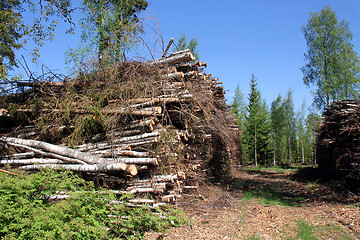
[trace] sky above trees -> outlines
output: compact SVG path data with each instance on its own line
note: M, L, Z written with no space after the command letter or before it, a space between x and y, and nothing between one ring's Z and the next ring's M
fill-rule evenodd
M293 1L279 0L225 1L183 0L180 5L178 1L154 0L149 0L149 7L141 14L140 18L157 18L162 36L166 45L170 38L174 37L176 43L183 33L189 39L197 38L200 60L209 63L206 71L222 81L227 92L226 98L231 103L237 84L246 97L249 92L249 83L253 73L257 79L259 89L268 105L280 94L284 97L289 89L293 89L293 97L296 110L301 107L304 100L308 106L312 103L311 89L304 85L300 68L304 65L304 54L306 50L306 44L301 27L306 24L311 12L321 11L324 6L329 5L336 14L339 20L344 20L350 23L350 29L353 34L353 42L356 51L360 53L360 0L315 0ZM41 63L52 69L56 69L66 74L64 62L66 50L79 44L80 38L80 30L75 31L76 35L65 35L66 25L61 23L57 29L54 41L46 43L41 50L41 56L38 62L37 66L31 65L32 70L41 72ZM159 37L148 29L144 39L152 48ZM140 54L149 59L151 58L145 48ZM30 61L29 53L22 49L21 54Z

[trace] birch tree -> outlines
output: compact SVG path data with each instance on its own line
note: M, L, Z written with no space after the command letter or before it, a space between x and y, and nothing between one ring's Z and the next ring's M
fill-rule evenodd
M302 69L304 83L308 86L315 86L314 95L314 101L318 108L322 108L327 106L333 101L347 98L355 98L359 96L359 84L360 80L359 75L360 69L357 54L351 41L353 36L349 27L349 23L342 21L339 22L335 13L328 5L319 12L311 13L308 21L306 25L302 27L307 46L307 50L305 57L306 64Z

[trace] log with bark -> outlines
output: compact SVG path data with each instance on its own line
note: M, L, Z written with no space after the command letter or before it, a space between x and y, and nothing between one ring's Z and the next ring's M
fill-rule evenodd
M126 163L108 163L106 164L86 164L88 165L80 164L50 164L34 165L30 165L22 166L21 169L32 170L37 170L41 168L47 168L47 167L55 169L62 169L69 170L77 172L95 172L93 173L102 172L106 173L125 172L128 168L131 175L135 175L137 174L137 170L133 170L137 168L132 167L130 170Z
M1 141L5 143L10 145L19 146L30 147L36 149L40 149L47 152L48 153L53 153L62 156L74 159L75 160L79 160L89 164L101 164L106 163L106 160L97 156L82 152L66 147L55 145L40 141L34 140L30 140L17 138L7 137L1 137L0 140Z
M174 64L192 61L196 60L192 53L188 50L183 50L185 51L175 53L172 55L168 57L159 59L148 63L148 64L155 65L174 65Z

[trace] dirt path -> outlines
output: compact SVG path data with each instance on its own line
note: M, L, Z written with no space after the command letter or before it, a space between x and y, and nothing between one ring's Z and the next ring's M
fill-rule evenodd
M184 210L190 220L189 224L173 229L164 235L149 234L145 239L360 239L360 198L346 191L340 191L320 184L298 180L294 180L295 172L287 171L278 173L274 171L254 171L238 171L233 180L227 187L210 185L202 185L199 190L190 197L181 203L179 203L179 207Z

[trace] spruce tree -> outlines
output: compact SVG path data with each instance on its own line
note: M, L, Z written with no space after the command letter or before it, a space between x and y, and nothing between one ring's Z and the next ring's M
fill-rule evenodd
M242 129L244 128L246 109L247 109L246 103L244 101L244 97L239 87L239 85L237 85L234 94L233 102L231 106L231 111L235 114L237 122L237 124L241 130Z
M257 81L253 73L250 84L250 91L248 99L249 103L247 107L247 112L245 124L244 137L244 153L245 164L249 164L252 163L256 165L261 164L268 164L272 154L270 146L270 124L268 120L269 118L269 112L266 105L264 101L262 101L261 94L257 86Z

